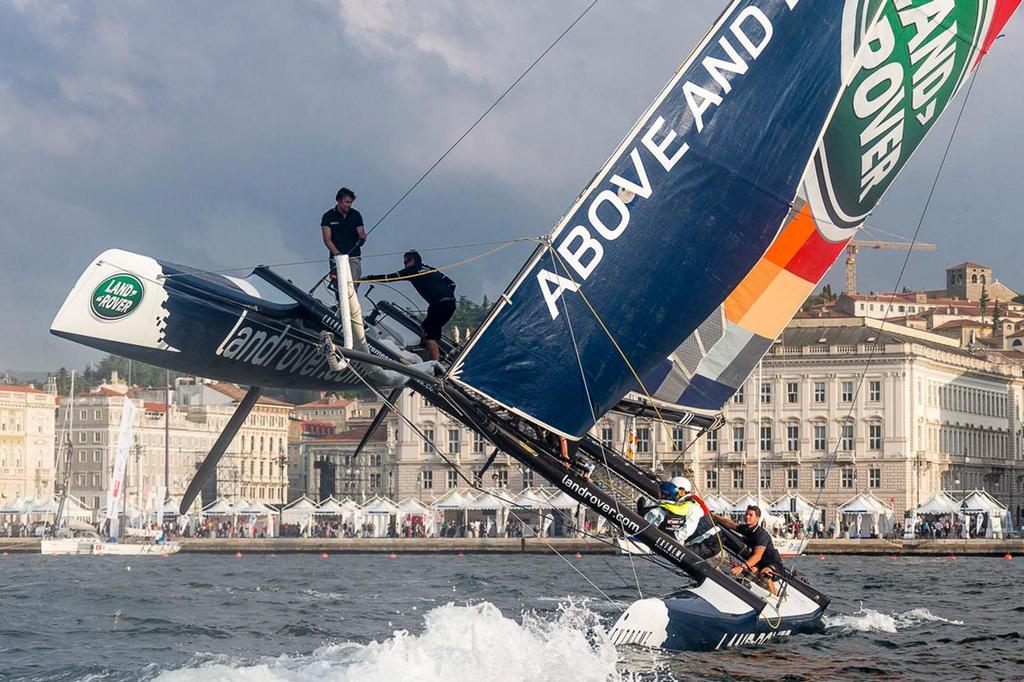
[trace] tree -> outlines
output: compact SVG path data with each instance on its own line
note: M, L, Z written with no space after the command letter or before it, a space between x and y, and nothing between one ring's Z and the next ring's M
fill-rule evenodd
M998 336L1001 332L1001 313L998 300L996 302L993 309L992 318L992 336Z
M984 284L979 298L979 302L982 314L983 315L986 313L989 301L989 296L987 290Z
M485 295L481 304L477 304L466 296L460 296L458 302L456 311L453 316L450 324L454 327L459 327L460 329L472 331L479 327L492 307L492 304Z

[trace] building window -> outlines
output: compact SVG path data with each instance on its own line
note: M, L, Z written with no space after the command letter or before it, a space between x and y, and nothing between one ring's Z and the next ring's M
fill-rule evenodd
M772 452L772 426L769 424L764 424L760 426L760 450L763 452Z
M100 450L95 450L93 454L93 462L96 463L100 463L102 458L101 452L103 452Z
M100 488L100 474L96 473L92 473L92 487L96 488Z
M429 470L424 470L422 473L422 485L424 490L433 490L433 471Z
M814 484L814 489L824 489L825 485L826 475L826 470L823 468L816 468L813 470Z
M854 487L854 468L843 468L841 471L841 487L845 489L850 489Z
M745 452L745 428L742 426L733 426L733 452Z
M849 423L847 424L843 424L841 428L841 450L846 451L852 451L854 448L854 425Z
M79 417L80 421L87 421L88 419L88 414L87 410L82 409L84 410L80 410L80 414Z
M686 446L685 429L680 426L674 426L672 430L672 451L678 453L683 451Z
M458 472L454 469L449 469L446 473L446 489L452 489L458 487Z
M434 444L435 432L433 427L425 427L423 430L423 453L429 454L434 452Z
M613 426L607 425L601 426L600 437L601 444L604 448L611 449L614 447L614 430Z
M871 380L869 383L869 401L873 402L877 402L881 401L881 380Z
M814 436L813 441L813 446L815 451L824 451L827 446L826 425L822 424L815 424L813 427L813 432Z
M788 404L795 404L799 402L799 386L798 382L787 382L787 390L786 399Z
M460 453L461 449L461 433L460 429L448 429L447 433L448 441L448 453L455 455Z
M717 452L719 449L719 440L718 436L719 432L717 429L707 433L706 438L706 449L710 452Z
M706 488L708 489L717 490L718 486L718 474L717 470L706 470Z
M524 490L528 488L533 487L534 481L534 472L532 469L528 469L524 468L522 477L523 485Z
M733 489L744 489L744 469L733 469Z
M760 388L760 404L772 404L772 384L769 382L762 382Z
M846 403L853 402L854 396L854 381L843 381L841 384L841 401Z
M767 467L763 467L761 471L760 478L760 489L770 489L772 484L771 483L771 469Z
M738 404L743 404L745 400L744 393L744 387L740 386L737 390L733 397L733 403Z
M486 439L480 434L474 431L473 438L472 450L474 454L479 454L484 452L486 447Z
M797 452L799 449L799 425L795 424L787 425L787 451L792 452Z
M79 443L86 443L87 441L87 434L84 432L79 432Z
M636 452L639 454L651 452L651 429L648 425L642 427L638 427L636 431Z
M97 431L93 433L93 442L96 443L100 443L102 442L101 433Z
M496 472L497 479L496 480L496 484L498 488L508 488L508 469L498 469Z
M813 403L826 403L826 386L825 382L814 382Z
M79 450L78 456L78 460L81 464L82 463L86 462L86 459L87 451L83 450Z
M870 468L868 472L869 476L869 487L874 489L880 488L881 480L881 472L880 468Z
M882 424L869 424L869 449L874 450L880 450L882 447Z
M799 489L799 469L795 468L787 469L787 489Z

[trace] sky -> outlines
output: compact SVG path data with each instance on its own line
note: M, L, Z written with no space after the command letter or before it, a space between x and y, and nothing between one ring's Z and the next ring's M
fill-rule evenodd
M26 0L0 0L0 369L31 371L83 366L102 354L48 334L49 323L82 271L99 252L116 247L210 270L280 264L277 270L298 283L315 282L325 265L318 220L343 184L358 192L356 204L369 228L586 7L591 1L355 0L69 3ZM443 267L491 247L441 248L547 234L725 6L724 0L601 0L369 237L363 271L383 272L401 267L396 252L419 247L430 265ZM1024 21L1018 12L982 66L923 223L920 240L940 244L935 253L914 253L900 287L942 288L945 268L968 259L990 265L996 277L1017 291L1024 290L1021 237L1024 118ZM914 233L959 110L959 98L929 135L869 220L877 238ZM462 296L499 295L530 251L518 245L450 272ZM892 290L904 254L862 250L858 271L860 290ZM842 289L842 273L838 264L825 280Z

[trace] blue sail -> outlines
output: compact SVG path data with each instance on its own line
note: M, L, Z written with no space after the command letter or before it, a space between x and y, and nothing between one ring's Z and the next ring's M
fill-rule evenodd
M859 0L747 0L732 3L549 236L549 243L537 249L450 372L452 379L537 423L569 437L580 437L707 318L755 265L789 216L797 187L844 82L841 31L843 12L859 11Z

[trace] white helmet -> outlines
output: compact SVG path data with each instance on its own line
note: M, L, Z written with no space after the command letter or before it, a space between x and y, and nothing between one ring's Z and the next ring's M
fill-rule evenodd
M671 483L684 492L688 494L692 492L693 488L691 483L689 479L682 476L678 476L671 479Z

